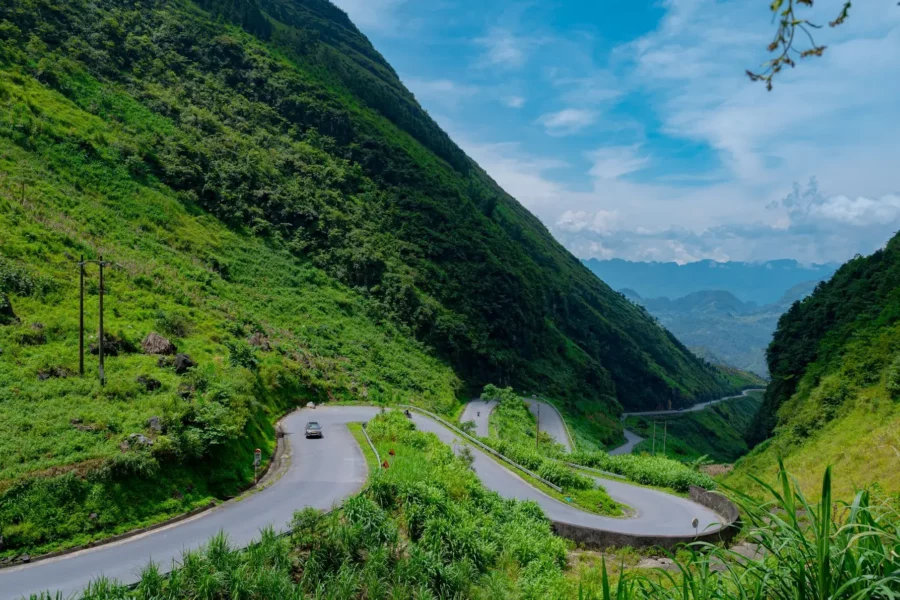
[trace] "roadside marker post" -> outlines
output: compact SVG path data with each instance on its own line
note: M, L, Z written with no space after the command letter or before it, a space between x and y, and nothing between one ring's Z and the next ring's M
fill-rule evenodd
M253 462L254 467L255 477L254 479L255 483L258 483L258 470L261 463L261 451L258 447L254 453L254 464Z

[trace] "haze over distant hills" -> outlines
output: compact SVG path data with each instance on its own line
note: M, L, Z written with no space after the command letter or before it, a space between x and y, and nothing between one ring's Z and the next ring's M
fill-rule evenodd
M705 292L711 290L723 290L729 292L742 302L754 302L759 305L776 304L791 287L811 281L816 282L829 278L839 266L834 264L806 265L790 259L754 263L744 262L720 262L705 260L682 265L672 262L635 262L618 259L605 260L589 259L583 261L588 268L609 285L617 290L630 289L644 298L680 298L696 292Z
M711 362L724 364L755 373L764 377L768 376L765 354L780 317L796 301L801 300L813 292L817 282L805 282L788 289L777 302L760 307L752 302L743 302L730 292L721 290L695 292L674 300L666 297L652 298L643 298L633 290L627 288L620 290L628 299L643 307L696 354Z

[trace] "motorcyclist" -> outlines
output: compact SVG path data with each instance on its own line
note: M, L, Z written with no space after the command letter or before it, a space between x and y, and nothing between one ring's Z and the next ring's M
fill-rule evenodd
M411 418L411 414L409 410L407 408L404 412L404 413L407 418Z

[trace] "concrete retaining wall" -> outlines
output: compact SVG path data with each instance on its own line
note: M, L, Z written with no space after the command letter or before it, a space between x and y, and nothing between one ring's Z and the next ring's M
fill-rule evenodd
M553 531L561 537L569 539L586 548L601 550L613 547L628 547L641 548L656 547L671 551L679 546L696 542L719 543L729 543L739 531L741 526L737 507L725 497L720 494L691 486L690 495L692 500L714 511L722 517L726 523L723 528L712 532L701 532L696 536L661 536L629 534L602 530L560 522L552 522Z

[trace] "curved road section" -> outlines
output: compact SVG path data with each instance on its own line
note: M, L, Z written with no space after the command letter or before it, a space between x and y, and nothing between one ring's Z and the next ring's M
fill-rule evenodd
M535 399L528 398L524 400L532 413L538 421L540 431L545 432L555 438L557 442L563 446L567 452L572 452L572 445L567 428L561 415L557 409L552 405Z
M530 410L539 420L539 430L547 433L556 439L558 443L562 444L567 452L572 452L572 444L565 424L561 415L553 405L533 399L524 399ZM460 418L460 422L474 421L475 425L474 434L479 437L489 437L489 416L498 403L493 400L487 401L479 399L468 402Z
M81 590L90 580L102 575L125 582L137 582L142 567L152 560L167 570L184 550L198 548L219 531L227 532L233 544L244 545L258 537L259 529L271 524L281 531L288 527L294 511L309 506L328 510L361 489L366 477L366 465L362 452L347 428L348 423L370 420L380 409L368 407L321 407L297 411L284 421L285 434L291 445L291 464L282 478L266 489L178 524L113 544L37 563L0 570L0 599L15 599L45 590L62 591L64 597ZM633 518L619 519L586 513L544 494L474 447L474 468L485 486L504 497L536 501L551 520L615 532L649 535L690 535L696 532L690 521L697 517L700 532L721 529L722 521L714 512L683 498L613 480L599 479L614 499L635 509ZM426 417L414 414L413 419L419 429L435 433L444 443L453 444L461 441L454 432ZM306 420L316 420L324 427L324 439L307 440L302 435Z

